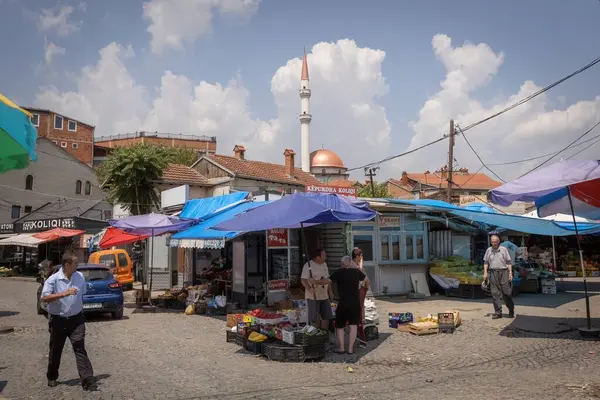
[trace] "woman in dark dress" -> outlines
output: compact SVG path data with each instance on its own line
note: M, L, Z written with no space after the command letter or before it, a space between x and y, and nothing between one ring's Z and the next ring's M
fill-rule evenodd
M335 322L338 347L334 352L339 353L345 353L344 338L344 329L347 323L350 329L349 338L348 354L353 354L357 335L357 329L362 317L359 287L362 281L368 281L367 277L360 269L353 267L350 257L346 256L342 260L342 268L332 274L330 279L337 284L339 299L338 305L336 311L336 317Z

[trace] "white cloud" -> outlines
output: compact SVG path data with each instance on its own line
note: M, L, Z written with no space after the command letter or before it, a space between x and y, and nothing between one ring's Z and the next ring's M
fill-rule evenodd
M46 41L45 43L44 50L44 57L46 65L50 65L52 61L56 56L63 55L66 53L66 49L55 44L51 42Z
M68 36L73 33L79 31L82 25L83 21L71 21L70 17L74 10L74 7L63 5L65 6L57 7L50 9L42 9L38 17L37 26L40 31L44 32L53 31L60 36Z
M124 64L124 60L135 56L131 47L124 47L114 42L99 51L99 59L96 65L84 67L76 80L76 91L62 92L54 86L43 88L36 97L35 105L52 109L96 126L96 132L104 135L109 134L131 132L139 129L148 110L146 91L144 87L136 83Z
M540 89L533 81L525 81L516 93L487 107L476 99L476 90L488 83L496 74L504 61L504 54L494 52L488 45L467 43L453 48L450 37L440 34L433 37L432 44L434 52L446 69L446 76L440 85L440 90L426 101L419 113L418 119L408 125L415 131L409 147L414 148L434 140L448 133L450 118L463 127L495 113ZM587 101L581 101L560 110L550 108L548 94L543 94L524 104L467 132L466 136L486 163L499 163L527 158L559 150L600 120L600 97ZM447 162L448 143L445 141L392 163L392 175L399 176L402 170L422 171L435 169ZM456 138L455 157L461 165L477 171L481 164L461 136ZM525 163L491 168L506 180L514 178L530 169L542 160ZM564 153L565 157L574 153L579 149Z
M151 0L143 4L143 17L151 22L147 30L151 35L151 48L154 53L161 53L165 48L170 47L177 49L182 49L184 43L191 43L200 37L210 32L212 28L213 18L215 12L226 15L249 18L257 11L260 0Z

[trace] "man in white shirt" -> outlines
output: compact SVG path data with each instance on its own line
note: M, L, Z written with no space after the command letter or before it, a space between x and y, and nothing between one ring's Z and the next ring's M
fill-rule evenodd
M326 254L323 249L319 248L315 250L312 259L304 265L301 276L301 282L305 289L305 296L308 306L308 322L316 327L320 315L321 320L320 327L323 329L329 329L329 322L332 318L331 304L330 300L332 296L331 282L327 265L325 262Z

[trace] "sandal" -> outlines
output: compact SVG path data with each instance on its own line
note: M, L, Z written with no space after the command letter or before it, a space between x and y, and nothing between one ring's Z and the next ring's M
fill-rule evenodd
M344 350L334 349L333 352L337 354L344 354L347 352Z

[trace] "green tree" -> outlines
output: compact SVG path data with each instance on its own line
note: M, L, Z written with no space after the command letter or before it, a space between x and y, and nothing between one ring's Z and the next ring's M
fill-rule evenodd
M169 163L178 163L190 165L196 160L197 156L195 150L182 148L171 148L140 143L132 146L115 148L102 165L98 168L97 173L100 182L108 195L107 199L112 202L121 204L134 215L139 215L151 212L154 207L158 208L160 204L160 195L155 189L155 182L161 179L163 173Z
M385 183L374 182L375 193L373 193L370 183L367 183L359 188L358 193L358 197L371 198L389 198L391 197L388 191L387 186Z

